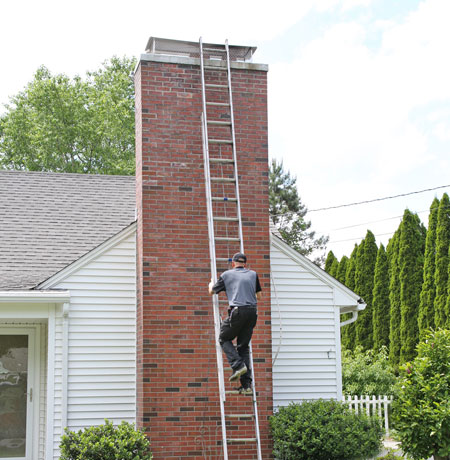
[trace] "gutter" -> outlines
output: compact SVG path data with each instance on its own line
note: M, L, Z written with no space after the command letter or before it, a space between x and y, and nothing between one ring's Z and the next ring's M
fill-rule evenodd
M358 300L358 305L350 307L345 307L341 309L340 314L352 313L352 317L346 321L340 322L340 327L350 324L356 321L358 317L358 313L359 311L363 311L366 307L367 306L361 298L359 299Z

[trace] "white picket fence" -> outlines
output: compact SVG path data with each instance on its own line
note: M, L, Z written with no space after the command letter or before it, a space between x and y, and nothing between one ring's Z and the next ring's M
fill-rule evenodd
M343 396L343 401L349 405L349 408L357 413L365 413L369 416L378 416L384 423L386 436L389 436L389 411L388 409L393 400L393 396L376 396Z

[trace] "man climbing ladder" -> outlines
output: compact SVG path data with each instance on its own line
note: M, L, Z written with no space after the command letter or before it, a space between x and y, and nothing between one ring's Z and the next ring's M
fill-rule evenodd
M242 253L236 253L232 259L232 269L224 271L215 284L211 281L209 285L209 294L213 295L225 291L229 302L228 316L221 324L219 339L220 344L226 355L233 372L229 380L233 382L240 379L241 386L237 390L244 395L252 392L251 386L252 380L249 353L249 345L257 319L257 299L260 299L262 294L259 279L257 273L246 268L247 256ZM237 350L232 342L237 337Z

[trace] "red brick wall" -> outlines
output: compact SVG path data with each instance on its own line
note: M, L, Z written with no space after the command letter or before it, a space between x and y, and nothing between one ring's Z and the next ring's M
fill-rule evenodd
M201 129L201 83L199 66L143 60L136 73L136 123L138 235L138 285L137 350L138 426L147 428L155 460L182 459L222 459L221 433L214 332L211 297L207 293L210 272ZM259 273L264 295L258 306L259 316L253 339L256 381L264 459L272 458L267 418L272 414L272 398L268 202L267 91L266 72L259 70L232 70L238 167L245 250L248 255L250 267ZM257 459L252 445L230 446L229 459ZM229 396L225 404L233 405L235 413L251 412L251 397ZM246 426L242 421L229 424L228 437L236 435L236 427ZM253 424L249 424L238 436L253 436Z

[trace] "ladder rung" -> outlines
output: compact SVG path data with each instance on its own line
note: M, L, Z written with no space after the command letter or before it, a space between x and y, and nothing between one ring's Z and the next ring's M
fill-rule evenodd
M227 438L227 443L244 443L251 442L255 442L258 440L255 438L229 438L228 440Z
M206 105L216 106L220 106L227 107L231 104L227 103L219 102L206 102Z
M237 200L236 198L220 197L211 197L212 201L225 202L237 202Z
M228 390L224 392L229 395L235 395L248 396L252 396L252 394L250 393L245 393L243 394L241 393L237 390Z
M209 139L208 143L223 144L233 144L233 142L232 140L220 139Z
M218 241L226 241L239 242L240 240L240 238L236 237L215 237L215 240Z
M224 65L216 66L204 65L203 68L209 70L220 70L227 71L227 67Z
M225 48L221 49L213 48L203 47L203 50L206 51L211 51L226 52L226 49Z
M214 221L231 222L237 222L240 220L236 217L214 217L213 219Z
M210 180L214 182L225 182L234 183L235 181L235 179L234 178L218 177L211 177L211 179Z
M216 258L216 261L219 262L223 262L227 263L232 261L232 258Z
M252 418L255 416L252 414L225 414L225 417L230 418Z
M214 88L219 88L217 89L224 88L228 88L228 85L218 84L213 84L207 83L206 82L205 87Z
M234 161L233 159L215 158L210 158L210 162L213 163L234 163Z
M231 126L231 122L229 121L210 120L209 121L208 119L207 123L212 125L227 126Z

